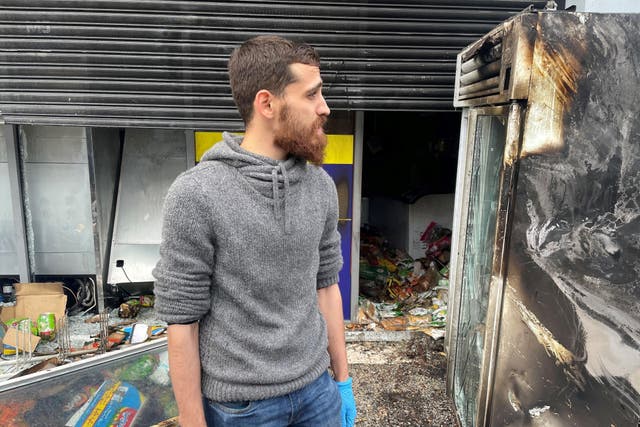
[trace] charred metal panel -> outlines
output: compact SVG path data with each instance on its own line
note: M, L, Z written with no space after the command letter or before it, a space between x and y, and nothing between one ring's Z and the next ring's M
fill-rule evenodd
M490 422L493 426L637 426L640 422L640 198L640 126L638 103L640 96L640 49L640 15L540 14L533 70L531 94L519 167L519 173L508 257L508 266Z
M269 33L305 41L317 47L321 55L327 99L334 110L401 110L441 111L452 110L456 52L502 21L532 4L541 9L546 2L501 0L465 1L424 0L318 1L297 2L277 0L266 1L72 0L1 0L0 6L0 121L16 124L57 124L99 127L168 127L198 129L238 130L242 127L229 91L226 70L227 59L233 48L251 36Z
M22 167L24 172L24 203L29 243L29 255L31 260L33 273L37 275L89 275L95 273L95 256L93 240L89 173L87 165L86 129L77 127L22 126L19 130Z
M465 49L458 55L454 99L454 105L458 107L497 104L503 104L513 100L526 99L528 95L537 19L537 13L524 13L507 21Z

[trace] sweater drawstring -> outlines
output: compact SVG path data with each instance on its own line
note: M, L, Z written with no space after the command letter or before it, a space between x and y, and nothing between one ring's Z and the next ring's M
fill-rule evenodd
M280 220L284 214L284 228L285 234L289 233L291 227L290 220L290 216L288 212L287 201L289 190L289 178L286 169L283 164L279 164L271 170L274 201L274 214L277 220ZM282 203L283 204L282 211L279 208L280 202L278 172L282 173L284 184L284 191Z

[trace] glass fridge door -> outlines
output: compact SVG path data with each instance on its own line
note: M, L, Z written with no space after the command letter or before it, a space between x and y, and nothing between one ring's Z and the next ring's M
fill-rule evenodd
M459 289L455 292L457 316L456 327L452 332L453 370L453 398L464 427L475 425L481 382L483 353L485 349L485 330L492 274L497 221L503 160L507 130L507 108L472 109L469 114L469 124L465 158L458 166L465 168L463 188L462 213L458 238L459 246L456 285Z
M153 426L177 416L177 408L169 380L168 357L165 339L154 341L59 367L6 382L0 386L0 425L4 427L101 426ZM166 423L167 426L178 424Z

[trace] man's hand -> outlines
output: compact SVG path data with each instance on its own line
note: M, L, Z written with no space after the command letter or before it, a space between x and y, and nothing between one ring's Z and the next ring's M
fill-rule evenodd
M352 379L350 376L346 381L340 382L336 382L342 398L341 415L342 427L353 427L355 423L356 415L356 410L355 401L352 388Z

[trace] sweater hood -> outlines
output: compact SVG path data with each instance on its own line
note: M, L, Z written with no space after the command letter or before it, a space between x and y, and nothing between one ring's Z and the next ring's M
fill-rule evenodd
M277 160L248 151L241 147L242 137L224 131L222 140L202 155L201 162L219 162L236 169L245 180L262 195L272 200L275 215L278 220L284 218L285 233L290 229L290 220L287 209L287 201L291 195L291 188L299 182L307 171L307 162L297 157L290 157L283 161Z

